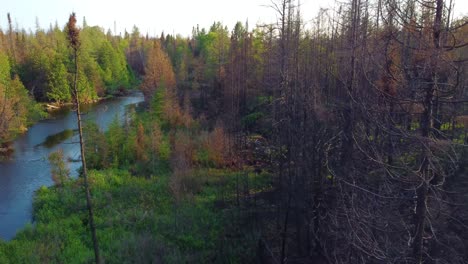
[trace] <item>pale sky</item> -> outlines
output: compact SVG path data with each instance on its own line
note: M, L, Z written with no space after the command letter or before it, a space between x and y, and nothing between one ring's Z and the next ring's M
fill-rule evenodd
M239 21L244 22L248 19L251 28L259 22L274 22L276 14L274 10L265 6L271 4L270 0L151 0L129 0L125 1L119 0L3 0L0 6L0 27L5 30L7 26L7 12L10 12L14 23L21 28L35 30L37 17L41 27L46 29L57 21L60 27L64 26L68 19L69 14L74 11L77 15L79 24L82 24L83 16L85 16L88 24L92 26L96 25L114 31L114 20L117 26L117 33L123 33L125 28L130 33L134 25L140 28L140 33L159 36L161 32L180 34L184 36L191 35L192 27L199 24L201 28L209 28L214 21L220 21L230 29ZM305 21L311 21L317 14L319 7L333 7L334 0L301 0L301 11ZM468 15L468 0L455 0L455 9L458 16L462 14Z

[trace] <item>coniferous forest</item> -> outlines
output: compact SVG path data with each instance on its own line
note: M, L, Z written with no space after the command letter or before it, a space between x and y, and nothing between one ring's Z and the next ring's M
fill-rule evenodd
M300 2L295 0L273 0L268 4L278 20L274 23L252 25L245 21L230 26L215 21L209 29L194 26L190 37L163 33L159 36L144 35L137 26L119 35L77 20L79 14L72 13L67 23L28 31L13 26L13 14L8 14L8 28L0 31L0 157L5 161L15 150L13 141L56 108L72 107L76 114L80 148L80 176L72 178L68 163L70 159L60 149L48 156L54 185L36 190L33 201L33 219L9 241L0 241L0 263L395 263L468 263L468 17L455 17L454 2L447 0L416 1L350 0L337 2L334 9L321 9L312 22L302 21ZM145 100L128 113L123 122L117 116L105 131L94 122L82 119L88 104L140 91Z

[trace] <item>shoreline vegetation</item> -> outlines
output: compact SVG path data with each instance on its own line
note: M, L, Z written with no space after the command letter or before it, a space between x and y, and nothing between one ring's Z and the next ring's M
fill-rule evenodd
M108 100L113 98L126 96L136 92L140 91L134 87L135 88L129 89L118 89L118 91L110 94L108 94L102 97L99 97L95 99L90 101L86 101L83 105L86 105L98 103L102 101ZM47 112L51 112L60 110L65 107L69 107L74 105L74 103L72 102L43 102L45 103L41 103L41 105Z
M124 90L126 91L121 90L117 93L107 95L102 97L98 97L98 98L87 102L82 105L87 105L94 104L107 100L118 97L121 97L126 96L133 93L137 91L136 89L131 89L133 90ZM74 105L74 103L72 102L47 102L41 104L44 109L48 112L51 112L60 110L64 108L65 107L69 107Z
M11 142L4 142L6 143L2 143L0 147L0 157L2 157L8 156L12 154L14 150L13 146L12 148ZM0 159L1 161L1 158Z
M13 138L11 140L4 142L0 145L0 160L7 158L14 153L13 143L16 139L18 137L28 132L29 127L34 125L42 120L45 120L49 118L49 116L43 115L41 118L30 123L28 127L25 128ZM108 100L113 98L126 96L133 93L138 91L135 88L130 90L121 90L117 93L107 95L103 97L100 97L92 101L86 102L83 106L99 103L103 101ZM54 112L55 111L59 111L67 107L72 107L74 104L71 102L65 103L50 102L46 103L40 103L41 107L48 113Z

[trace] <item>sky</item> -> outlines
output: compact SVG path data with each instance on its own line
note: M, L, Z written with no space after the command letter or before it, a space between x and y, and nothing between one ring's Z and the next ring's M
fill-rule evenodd
M231 29L237 21L244 22L248 20L251 27L260 22L269 23L275 21L277 13L271 8L267 7L272 2L269 0L141 0L14 0L4 0L0 5L0 28L7 29L7 12L11 13L13 23L21 28L35 30L37 19L41 28L48 28L57 21L60 27L65 25L71 12L76 12L80 26L84 16L88 24L92 26L97 25L113 32L115 21L117 34L124 33L124 29L130 32L135 24L143 35L147 33L151 36L159 36L162 32L187 36L191 34L192 28L198 24L202 28L209 28L216 21L220 21ZM320 7L329 8L333 6L334 0L301 0L301 11L305 21L312 21ZM457 16L468 15L468 0L455 0L455 8Z

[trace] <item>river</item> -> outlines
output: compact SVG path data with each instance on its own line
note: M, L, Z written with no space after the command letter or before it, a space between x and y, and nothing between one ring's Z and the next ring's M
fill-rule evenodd
M79 144L74 143L80 141L77 134L76 113L67 108L52 112L49 119L43 120L30 127L27 133L23 134L13 142L14 152L9 159L0 161L0 239L10 240L15 236L16 232L32 221L32 204L34 192L42 186L50 186L54 183L51 178L48 156L52 152L62 148L65 158L75 160L80 159ZM94 120L104 132L117 114L122 121L129 105L136 105L144 100L142 93L134 93L127 96L105 100L93 105L89 105L84 108L84 120ZM73 177L77 176L77 169L81 166L80 162L67 162Z

